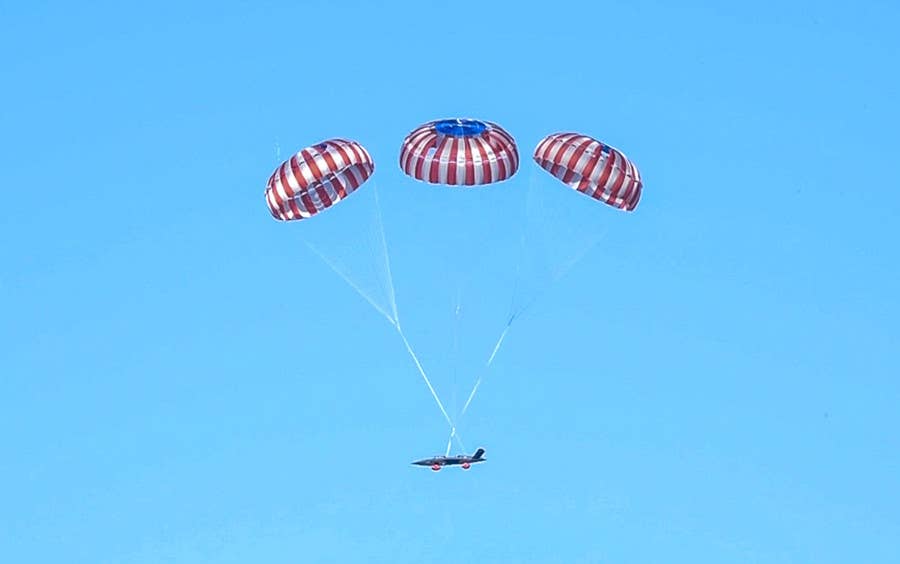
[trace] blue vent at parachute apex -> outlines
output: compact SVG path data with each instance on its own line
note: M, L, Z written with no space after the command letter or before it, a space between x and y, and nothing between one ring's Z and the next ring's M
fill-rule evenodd
M456 137L469 137L478 135L482 133L487 129L487 125L481 121L469 119L444 119L436 122L434 126L437 132L444 135Z

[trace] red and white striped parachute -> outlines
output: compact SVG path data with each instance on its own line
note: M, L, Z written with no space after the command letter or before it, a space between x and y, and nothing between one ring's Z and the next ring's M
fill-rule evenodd
M469 119L446 119L426 123L409 133L402 143L399 162L400 168L408 175L418 180L433 184L441 184L453 186L468 186L483 185L506 180L512 177L518 169L519 157L515 141L512 136L497 124Z
M310 217L338 203L362 185L374 173L374 162L364 147L355 141L343 139L329 139L303 149L279 166L268 179L265 192L266 202L273 217L281 221L300 220Z
M555 133L544 138L536 147L533 158L541 167L570 187L612 206L627 211L633 211L638 205L642 191L642 183L638 169L622 152L591 137L577 133Z

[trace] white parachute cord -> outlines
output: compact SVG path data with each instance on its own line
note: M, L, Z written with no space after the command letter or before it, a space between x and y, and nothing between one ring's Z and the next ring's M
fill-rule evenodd
M444 407L436 391L432 385L421 364L417 356L413 350L402 330L399 323L394 324L398 333L403 341L407 351L413 360L419 372L426 384L439 408L446 421L452 430L455 430L455 424Z
M470 404L478 390L484 377L479 376L476 381L470 393L461 413L460 417L464 416Z
M486 373L497 354L512 324L525 307L515 311L516 300L519 293L519 289L522 272L522 263L526 250L526 243L528 231L524 228L526 222L524 217L520 223L523 227L519 240L520 244L512 295L510 299L509 314L508 320L493 348L484 368L478 376L459 415L460 419L464 416L478 391ZM532 197L536 181L536 177L533 170L529 184L529 190L523 215L527 217L528 205Z
M510 301L509 314L509 318L506 324L494 346L492 351L484 367L485 372L489 369L501 346L512 324L522 311L524 311L525 307L515 310L516 299L518 295L520 282L522 274L522 262L526 248L527 231L523 228L520 238L520 245L519 256L516 266L516 276L514 282L512 295ZM459 416L461 419L465 414L469 406L474 398L484 378L484 373L478 376ZM529 186L529 196L531 196L535 183L535 176L533 170ZM520 223L525 226L525 220ZM527 214L527 202L526 204L526 216Z
M313 245L309 241L304 241L307 247L319 258L336 274L342 279L364 299L375 309L380 313L393 325L397 324L395 317L393 317L379 305L351 279Z
M455 428L452 428L450 434L445 452L445 456L449 456L452 443L453 440L456 439L458 445L461 449L463 453L467 453L468 451L465 446L462 442Z
M373 187L375 197L377 222L386 270L390 302L393 316L387 312L379 305L348 276L313 245L307 241L303 241L308 248L376 310L384 316L396 329L415 364L451 430L450 437L450 443L454 439L465 452L465 448L456 430L456 426L444 407L436 391L431 383L420 362L400 326L398 311L384 228L381 216L377 187Z
M547 291L581 261L608 233L608 226L591 242L565 262L552 273L548 283L537 291L534 296L517 309L514 309L519 289L519 284L521 277L521 262L526 250L527 231L523 230L520 240L521 245L519 262L517 263L513 294L510 305L510 317L495 345L481 373L478 377L459 416L460 420L464 416L478 391L483 381L514 321L531 306ZM530 204L536 184L536 178L533 172L531 179L528 200Z
M458 444L465 450L452 419L447 412L413 349L402 330L400 324L389 254L387 246L384 225L382 220L378 192L376 183L373 188L375 199L376 214L387 277L390 303L393 313L392 323L403 341L406 348L444 417L451 429L449 443L455 438Z
M492 352L486 364L486 368L490 367L506 336L512 324L515 319L515 316L511 317L496 343Z
M528 197L526 199L526 208L522 215L526 216L520 223L523 227L519 240L520 245L516 267L516 275L509 308L510 324L513 318L517 316L519 312L515 311L515 306L520 290L522 275L523 262L527 247L526 245L528 230L524 227L526 224L528 202L531 198L535 183L534 171L532 171L532 176L529 185Z
M391 270L389 253L387 247L384 228L381 216L378 196L377 185L373 185L373 192L375 199L375 208L378 232L381 244L381 249L387 277L388 293L392 315L381 306L331 260L330 260L309 241L304 241L307 247L333 271L374 308L386 318L395 327L399 322L398 312Z
M533 295L529 301L513 312L512 317L513 319L519 316L534 304L538 299L558 282L582 260L591 250L598 245L608 232L607 227L596 239L558 268L556 272L551 274L550 280Z
M598 244L605 234L606 229L594 242L568 262L564 264L560 270L552 277L550 282L530 300L512 314L494 347L484 367L484 371L477 379L460 414L460 418L465 415L468 408L475 396L488 370L492 364L512 324L516 318L536 302L538 298L558 281L576 265L591 250Z
M541 214L536 214L538 226L533 229L523 229L520 240L520 257L517 266L517 275L510 310L511 319L518 317L534 304L538 299L561 279L572 269L596 246L603 240L609 231L609 227L605 226L603 230L567 260L557 267L549 266L549 279L543 286L539 286L535 291L533 296L516 310L515 305L519 292L521 278L521 264L527 250L528 235L533 231L546 232L546 217ZM539 204L536 202L537 194L537 188L539 184L537 171L532 170L525 206L525 217L522 222L523 227L529 223L531 216L528 211Z
M545 290L557 282L567 274L572 269L595 247L603 240L609 231L608 225L592 242L577 253L566 263L565 262L552 278L552 280Z
M393 313L394 325L398 324L399 320L396 300L389 255L387 247L385 232L382 220L378 195L377 184L373 184L373 188L375 199L375 203L377 223L381 240L388 281L389 296Z
M493 349L491 354L487 361L483 370L485 372L489 369L501 346L513 322L516 318L516 315L512 315L503 330ZM460 414L460 419L464 416L468 408L475 396L484 378L484 372L477 379L468 397Z
M452 391L451 404L451 410L456 414L458 405L457 400L457 392L459 376L459 327L461 312L461 287L457 285L456 299L454 309L453 334L453 344L451 352Z

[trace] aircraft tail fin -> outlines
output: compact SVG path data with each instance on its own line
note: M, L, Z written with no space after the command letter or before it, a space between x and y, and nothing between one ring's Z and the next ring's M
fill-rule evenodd
M485 448L478 448L473 455L473 460L477 460L482 458L485 452Z

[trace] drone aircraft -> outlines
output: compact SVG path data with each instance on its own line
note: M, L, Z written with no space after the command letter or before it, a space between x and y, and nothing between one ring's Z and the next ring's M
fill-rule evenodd
M486 450L482 448L478 448L473 455L439 456L412 462L413 465L424 466L430 466L433 471L439 471L444 466L460 466L465 470L469 469L472 464L485 461L486 460L483 456Z

